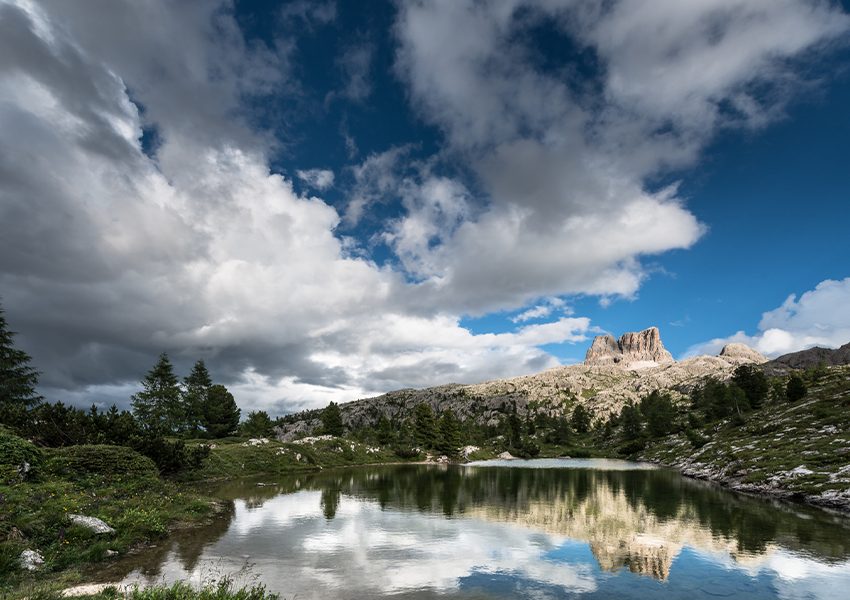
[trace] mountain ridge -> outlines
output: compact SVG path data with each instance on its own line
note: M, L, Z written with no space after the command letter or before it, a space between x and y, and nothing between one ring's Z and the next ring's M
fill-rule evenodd
M412 417L414 408L422 402L429 404L436 415L449 407L461 421L472 417L479 425L495 425L515 410L520 415L544 413L551 418L567 414L577 403L584 404L594 418L605 418L612 412L619 412L627 401L636 402L655 389L670 389L680 396L688 393L707 376L728 382L735 368L743 364L765 364L769 360L744 344L729 344L715 357L704 355L677 361L664 348L657 328L652 327L643 331L624 334L617 341L610 335L596 336L583 363L552 367L540 373L472 384L449 384L421 389L401 389L377 396L340 404L343 423L348 429L358 429L368 425L375 426L382 415L397 422ZM320 410L292 416L291 421L276 429L276 438L288 442L301 435L307 435L321 425Z

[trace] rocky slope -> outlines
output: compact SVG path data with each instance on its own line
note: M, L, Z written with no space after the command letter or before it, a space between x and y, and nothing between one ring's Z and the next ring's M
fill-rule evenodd
M801 351L783 355L769 362L766 366L766 373L780 375L795 369L803 369L818 365L822 361L828 366L850 365L850 342L837 349L814 347Z
M652 444L639 458L679 468L685 476L713 481L731 489L743 492L804 501L811 504L850 512L850 422L847 417L850 412L850 367L831 367L809 390L806 397L797 403L781 402L747 414L745 424L736 426L731 420L720 421L704 434L712 439L702 447L694 447L684 435L676 434Z
M415 406L422 402L430 404L436 415L449 407L462 419L473 418L480 424L494 424L515 407L520 415L541 412L556 417L570 411L577 402L584 403L595 418L603 418L612 412L619 412L625 402L638 400L656 388L666 388L686 394L707 375L726 381L740 364L768 362L764 356L742 344L730 344L716 357L704 355L677 362L664 348L657 329L653 327L642 332L625 334L615 341L611 335L595 337L584 363L552 368L537 374L470 385L451 384L420 390L407 389L390 392L381 396L342 404L340 408L345 426L358 428L368 424L376 424L382 415L398 420L412 416ZM285 442L309 432L321 424L319 410L297 416L277 431L277 437Z

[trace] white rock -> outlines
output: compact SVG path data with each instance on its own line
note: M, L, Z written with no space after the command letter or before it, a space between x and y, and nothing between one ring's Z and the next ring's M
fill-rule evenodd
M33 571L37 570L44 564L44 560L39 551L25 550L22 553L19 559L19 563L21 568Z
M84 526L98 534L105 533L113 533L115 530L99 518L94 517L90 517L74 514L69 514L68 516L70 520L77 524Z

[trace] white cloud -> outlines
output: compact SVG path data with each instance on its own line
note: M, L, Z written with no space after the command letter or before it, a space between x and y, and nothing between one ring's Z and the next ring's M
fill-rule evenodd
M701 354L717 354L725 344L735 342L747 344L770 358L816 346L836 348L850 342L850 313L847 309L850 304L850 277L840 281L826 280L817 285L815 289L805 292L799 299L793 294L778 308L763 314L758 327L760 332L750 337L742 330L727 338L720 338L690 347L684 356L693 356Z
M546 303L538 305L519 314L510 320L515 323L524 322L530 320L548 317L554 309L559 309L563 310L569 314L573 314L573 311L567 307L565 301L556 297L546 299Z
M299 178L312 187L320 191L323 191L333 186L335 178L333 171L325 169L312 169L308 170L300 170L296 171L296 174Z
M418 244L416 253L401 243L394 248L405 257L404 266L414 278L430 273L448 303L473 314L520 306L540 295L598 294L604 298L633 295L646 275L640 257L691 246L705 231L672 188L654 193L647 190L643 179L670 168L692 165L701 150L722 127L733 126L759 127L777 117L798 80L791 58L837 39L850 28L849 17L826 3L724 0L617 3L521 0L484 4L470 0L448 0L431 2L402 2L395 28L399 46L396 70L410 87L414 108L446 134L449 157L462 159L478 176L489 203L472 211L436 243ZM528 42L540 24L548 24L598 58L601 82L585 82L572 64L547 72L534 61L537 51ZM425 200L406 204L408 212L392 229L426 235L431 205ZM756 99L749 91L755 85L770 90Z

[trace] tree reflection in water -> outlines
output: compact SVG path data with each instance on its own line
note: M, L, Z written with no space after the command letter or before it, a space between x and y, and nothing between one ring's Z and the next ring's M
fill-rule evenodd
M208 528L190 532L127 562L117 577L134 569L148 578L160 576L164 560L182 565L179 574L172 565L167 575L183 577L196 571L200 560L252 555L269 574L288 572L282 589L296 576L303 585L292 589L326 594L330 597L358 597L349 586L366 585L363 576L354 577L342 568L374 569L373 578L389 577L395 568L405 574L381 587L360 590L360 598L398 593L394 585L407 585L413 571L424 582L435 572L454 581L494 581L544 570L548 577L576 576L574 585L594 586L594 576L581 565L594 561L603 572L616 573L625 570L666 582L677 559L687 563L694 550L732 558L746 571L793 551L820 564L837 564L850 559L850 519L808 507L762 500L730 493L712 485L682 478L677 471L662 469L624 469L621 462L535 462L530 465L596 465L600 468L528 468L518 461L513 466L401 465L328 470L315 473L226 482L212 492L228 509ZM446 544L468 544L447 552ZM585 563L578 564L575 552L583 553ZM497 534L492 527L512 526ZM558 552L574 553L562 559ZM324 587L331 580L338 587ZM478 543L490 544L480 551Z

